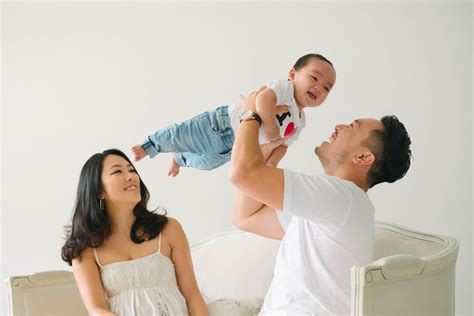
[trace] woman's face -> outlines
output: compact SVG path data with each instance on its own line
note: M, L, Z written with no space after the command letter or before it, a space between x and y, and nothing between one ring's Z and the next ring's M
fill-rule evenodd
M122 157L115 155L108 155L103 162L103 169L101 177L104 191L102 197L107 207L116 206L130 206L134 207L141 199L140 184L140 180L132 165Z

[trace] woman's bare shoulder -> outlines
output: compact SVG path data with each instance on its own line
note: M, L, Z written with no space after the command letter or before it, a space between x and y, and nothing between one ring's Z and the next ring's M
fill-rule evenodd
M168 221L164 229L167 230L173 231L178 230L182 230L182 227L179 221L176 219L172 217L167 217Z
M95 264L95 259L94 248L90 247L87 247L81 252L80 256L73 259L73 264L78 264L89 263L94 262Z
M163 235L169 240L171 244L180 243L183 239L187 239L184 231L180 223L177 219L170 217L168 217L168 222L165 226L163 230Z

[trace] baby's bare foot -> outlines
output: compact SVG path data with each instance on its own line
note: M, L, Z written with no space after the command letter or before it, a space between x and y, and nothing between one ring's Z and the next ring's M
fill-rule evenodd
M171 154L171 161L170 166L168 172L168 176L174 177L178 175L180 171L180 167L176 162L174 156L174 154Z
M132 153L135 161L137 162L147 156L147 153L145 149L140 145L136 145L132 147Z

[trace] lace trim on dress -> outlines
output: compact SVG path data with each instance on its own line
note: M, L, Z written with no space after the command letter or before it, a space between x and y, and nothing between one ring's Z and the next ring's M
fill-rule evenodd
M169 316L171 315L169 310L167 306L164 302L165 301L162 294L159 292L161 291L153 290L153 294L155 295L157 304L160 312L160 316Z
M101 264L95 247L93 249L94 254L95 258L97 264L101 269L106 266L118 263L125 263L133 261L135 261L147 258L157 254L161 254L161 232L158 237L158 248L157 252L151 254L146 256L134 259L123 261L114 262L104 265Z

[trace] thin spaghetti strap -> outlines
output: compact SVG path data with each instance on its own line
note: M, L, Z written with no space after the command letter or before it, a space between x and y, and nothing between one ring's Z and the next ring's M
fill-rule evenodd
M101 269L103 267L100 262L96 251L96 249L94 246L93 250L96 262Z
M161 253L161 234L160 232L158 239L158 253Z

